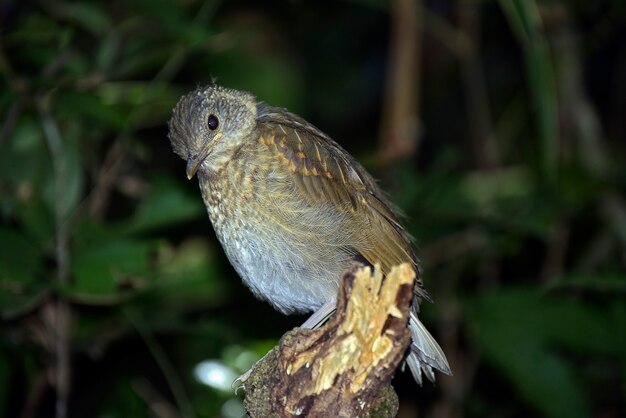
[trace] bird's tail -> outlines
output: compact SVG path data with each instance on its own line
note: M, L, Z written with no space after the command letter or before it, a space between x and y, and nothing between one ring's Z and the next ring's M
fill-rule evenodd
M452 375L447 359L440 346L418 318L416 312L412 309L410 314L409 325L412 335L410 351L406 361L416 382L421 385L422 383L422 373L432 382L436 381L433 369L437 370L448 375Z

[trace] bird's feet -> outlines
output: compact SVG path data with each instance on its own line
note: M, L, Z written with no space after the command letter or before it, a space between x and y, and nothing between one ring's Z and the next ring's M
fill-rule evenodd
M235 392L235 394L238 394L239 390L246 390L245 385L247 381L250 377L252 373L260 362L264 360L268 356L269 352L262 357L262 358L257 361L245 372L234 380L231 386Z
M251 368L241 375L234 380L231 386L232 388L235 392L235 394L238 394L240 389L241 390L245 391L245 384L246 382L249 378L253 371L256 364L256 362Z
M336 305L336 300L332 300L327 302L309 317L300 327L306 329L315 329L319 327L326 322L335 311Z

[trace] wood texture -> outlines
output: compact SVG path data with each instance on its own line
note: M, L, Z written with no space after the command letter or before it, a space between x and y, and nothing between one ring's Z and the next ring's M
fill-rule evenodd
M409 345L411 337L407 325L415 274L409 263L392 268L391 273L384 279L379 267L372 275L371 268L356 264L343 276L338 298L337 313L328 323L316 330L295 329L284 336L279 344L259 363L246 383L246 409L251 417L369 417L394 417L398 407L397 398L389 383Z

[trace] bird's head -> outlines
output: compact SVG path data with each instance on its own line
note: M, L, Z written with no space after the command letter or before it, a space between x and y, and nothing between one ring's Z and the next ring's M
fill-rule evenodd
M174 109L173 114L168 124L170 141L174 150L179 156L187 161L186 175L190 180L198 170L217 171L232 158L249 137L256 124L256 99L252 94L225 88L215 85L197 89L182 97Z

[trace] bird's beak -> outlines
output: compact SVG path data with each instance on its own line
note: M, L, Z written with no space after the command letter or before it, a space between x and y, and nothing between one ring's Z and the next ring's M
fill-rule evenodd
M214 142L218 140L222 135L222 133L217 133L213 139L206 144L199 154L195 156L190 156L188 160L187 159L186 174L188 179L191 180L194 176L202 163L210 154L213 148Z

